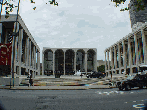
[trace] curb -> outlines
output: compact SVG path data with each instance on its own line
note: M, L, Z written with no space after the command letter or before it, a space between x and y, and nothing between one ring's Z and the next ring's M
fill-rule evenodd
M11 90L88 90L86 89L8 89Z
M116 88L118 87L112 86L109 87L112 88Z
M32 87L28 88L30 87L25 88L21 88L17 87L19 88L15 87L10 87L12 88L8 87L0 87L0 89L4 89L15 90L81 90L94 89L110 89L113 87L93 87L87 86L89 87L85 86L87 87L83 86L79 86L75 88L74 87L76 86L69 86L69 88L59 88L57 85L55 88L51 87L53 88L47 87L49 88L34 88Z

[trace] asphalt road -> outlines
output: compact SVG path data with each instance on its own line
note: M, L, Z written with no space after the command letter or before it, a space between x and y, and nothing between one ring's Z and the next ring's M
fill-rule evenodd
M9 90L1 89L0 92L0 98L1 102L6 109L7 110L139 110L139 108L135 108L136 106L139 107L139 103L140 105L140 109L147 100L147 89L142 89L136 90L136 89L129 91L120 91L116 88L112 88L114 89L98 89L78 90L33 90L35 91L29 90Z

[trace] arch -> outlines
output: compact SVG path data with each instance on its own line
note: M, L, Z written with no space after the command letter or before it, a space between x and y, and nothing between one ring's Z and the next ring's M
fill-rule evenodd
M133 67L132 70L133 73L138 73L138 68L137 67Z
M119 70L116 70L116 74L119 74Z
M130 72L130 68L127 68L126 70L126 74L128 74L129 76Z
M93 49L89 49L87 52L87 72L95 71L94 70L94 68L95 64L94 66L95 61L96 53Z
M121 74L124 74L124 69L121 69Z
M85 69L85 51L83 49L79 49L78 51L77 49L76 56L76 70L79 71L79 69L82 73Z
M65 56L65 73L68 74L72 74L73 76L74 72L74 58L75 54L73 50L72 49L68 49L67 51L66 49Z
M64 74L64 51L61 49L57 49L55 52L55 73L56 75L57 71L60 71L61 74Z
M50 49L46 49L44 52L44 75L49 75L53 74L53 51Z

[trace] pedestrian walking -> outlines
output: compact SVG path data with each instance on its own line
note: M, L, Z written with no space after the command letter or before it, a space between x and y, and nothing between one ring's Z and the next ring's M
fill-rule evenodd
M82 79L83 74L82 76L82 72L80 76L81 76Z
M31 87L33 83L32 77L32 74L29 73L29 79L30 77L29 81Z
M112 79L112 72L110 73L111 75L111 81Z
M30 78L30 74L31 76L30 71L27 78Z

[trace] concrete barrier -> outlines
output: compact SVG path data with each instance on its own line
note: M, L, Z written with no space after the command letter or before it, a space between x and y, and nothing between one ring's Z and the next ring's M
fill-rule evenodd
M5 77L0 77L0 85L10 85L10 79L11 81L11 85L13 85L13 78ZM22 80L18 78L14 78L14 84L15 86L19 86L19 85L21 81Z

